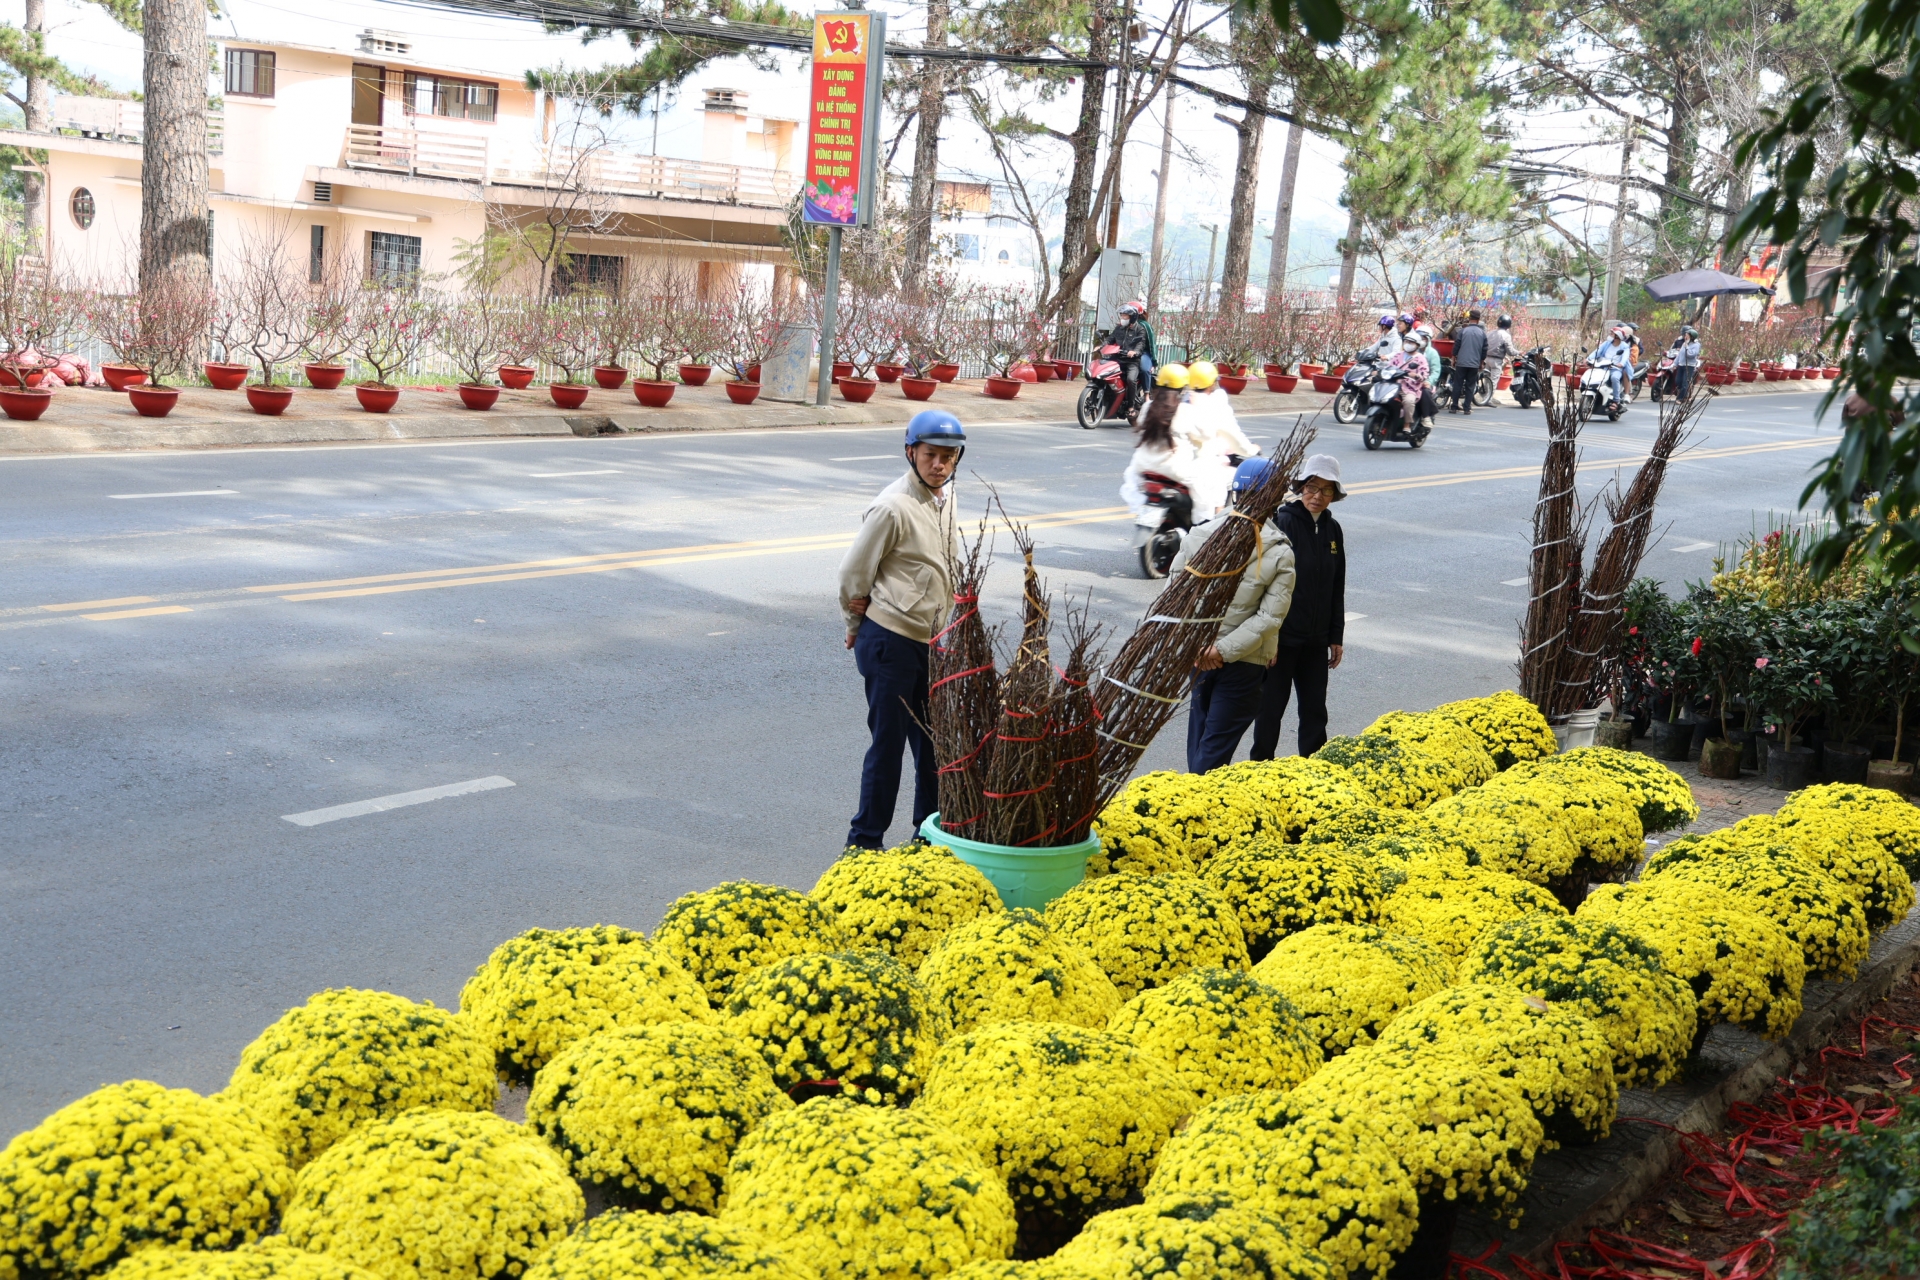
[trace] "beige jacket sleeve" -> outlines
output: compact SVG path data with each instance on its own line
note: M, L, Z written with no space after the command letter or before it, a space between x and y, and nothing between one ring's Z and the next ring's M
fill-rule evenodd
M859 630L862 615L851 610L851 602L856 599L871 598L881 563L895 548L900 536L896 513L889 504L879 503L867 512L851 546L843 559L839 576L839 601L850 637Z
M1252 612L1215 642L1224 662L1251 660L1267 661L1273 651L1277 635L1289 609L1295 580L1295 561L1291 545L1283 538L1274 538L1263 551L1259 569L1264 588Z

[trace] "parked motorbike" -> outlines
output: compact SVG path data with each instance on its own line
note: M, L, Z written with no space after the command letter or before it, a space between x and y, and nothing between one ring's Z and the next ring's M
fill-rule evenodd
M1510 388L1516 402L1523 409L1530 407L1532 403L1545 398L1547 381L1551 376L1552 361L1549 349L1543 345L1529 350L1525 356L1516 362Z
M1087 384L1079 396L1076 409L1077 419L1083 429L1093 429L1101 422L1111 418L1132 419L1143 401L1144 393L1140 387L1129 388L1126 381L1124 363L1118 358L1120 349L1116 344L1108 343L1101 347L1085 369Z
M1365 404L1371 369L1378 359L1377 352L1368 347L1355 356L1353 367L1342 377L1342 385L1335 397L1333 409L1336 421L1343 425L1350 425L1359 420Z
M1363 444L1369 451L1377 451L1385 441L1402 442L1417 450L1424 444L1431 430L1424 425L1417 425L1410 431L1406 427L1400 399L1400 387L1390 367L1376 364L1371 368L1365 390L1368 406L1363 431Z
M1676 354L1671 348L1664 355L1646 383L1653 402L1660 403L1673 389Z
M1149 579L1165 578L1192 524L1193 505L1189 487L1161 473L1146 471L1141 474L1141 487L1145 494L1148 507L1160 513L1156 522L1152 522L1152 510L1147 518L1136 523L1135 546L1144 576Z

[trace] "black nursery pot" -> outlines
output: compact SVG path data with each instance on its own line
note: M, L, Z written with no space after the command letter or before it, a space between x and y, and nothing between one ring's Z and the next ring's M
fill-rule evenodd
M1401 1253L1383 1280L1446 1280L1455 1230L1460 1214L1460 1199L1448 1200L1436 1190L1421 1193L1418 1206L1418 1225L1414 1236L1406 1250Z
M1650 724L1650 737L1653 755L1658 759L1670 762L1685 761L1691 746L1694 725L1656 720Z
M1766 779L1769 786L1783 790L1798 790L1812 782L1817 756L1811 748L1797 745L1789 749L1775 745L1769 749L1766 762Z
M1851 744L1830 741L1824 744L1822 750L1821 776L1826 782L1866 784L1871 748Z

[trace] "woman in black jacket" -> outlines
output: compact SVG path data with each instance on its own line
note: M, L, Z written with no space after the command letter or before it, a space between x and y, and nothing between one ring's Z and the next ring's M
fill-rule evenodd
M1327 741L1327 674L1343 661L1346 559L1343 530L1327 509L1346 496L1336 457L1320 454L1307 457L1294 483L1295 495L1273 517L1274 523L1293 545L1296 577L1291 605L1279 634L1278 656L1264 677L1250 759L1271 760L1277 747L1283 718L1293 691L1298 690L1299 754L1308 757Z

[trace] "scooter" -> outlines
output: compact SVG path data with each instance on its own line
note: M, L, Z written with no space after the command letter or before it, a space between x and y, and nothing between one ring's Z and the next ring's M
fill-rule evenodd
M1579 385L1580 411L1582 418L1589 418L1603 411L1610 421L1618 421L1625 408L1632 389L1623 376L1622 400L1618 401L1611 400L1611 387L1610 366L1592 366L1583 371Z
M1551 352L1543 344L1528 351L1525 356L1516 362L1509 389L1519 407L1528 409L1535 401L1545 399L1547 381L1551 375Z
M1385 441L1404 442L1416 450L1424 444L1431 431L1426 425L1417 425L1410 431L1406 428L1400 399L1401 389L1390 368L1382 368L1376 365L1366 388L1368 403L1367 417L1363 426L1363 444L1370 451L1377 451Z
M1147 506L1161 513L1157 523L1151 522L1151 511L1147 519L1136 523L1135 545L1144 576L1149 579L1165 578L1192 524L1193 504L1189 487L1161 473L1146 471L1141 474L1141 487L1145 494Z
M1675 358L1675 350L1669 349L1663 356L1659 364L1648 380L1647 384L1651 399L1657 404L1672 390L1674 380Z
M1372 367L1379 357L1375 350L1368 348L1356 354L1353 365L1342 378L1342 386L1335 396L1333 410L1336 421L1343 425L1350 425L1359 420L1365 404Z
M1132 419L1143 401L1144 393L1139 387L1129 388L1125 376L1125 366L1119 358L1120 348L1115 344L1109 343L1102 346L1085 371L1087 384L1079 396L1076 409L1077 419L1082 428L1091 430L1109 418Z

